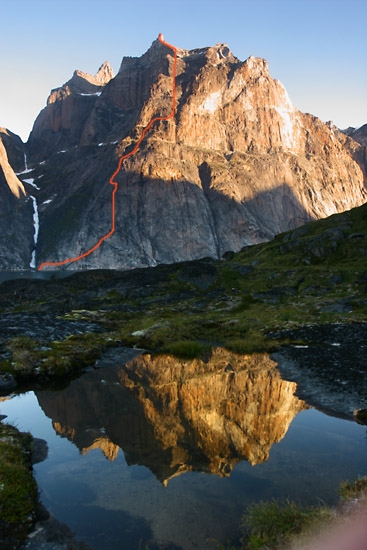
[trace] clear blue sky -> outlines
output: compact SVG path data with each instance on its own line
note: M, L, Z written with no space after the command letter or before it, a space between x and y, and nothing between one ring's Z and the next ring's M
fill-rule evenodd
M234 54L243 61L252 54L268 59L270 74L284 84L295 106L302 111L311 113L326 121L331 120L342 129L350 125L357 127L367 122L367 0L0 0L0 126L5 126L26 140L37 115L44 106L51 89L60 86L70 78L75 68L94 74L104 61L108 59L117 73L123 56L139 56L145 52L161 31L169 43L185 49L214 45L218 42L227 43Z

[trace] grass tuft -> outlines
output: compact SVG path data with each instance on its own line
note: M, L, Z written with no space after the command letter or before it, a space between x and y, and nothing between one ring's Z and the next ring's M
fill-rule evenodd
M353 499L359 499L363 497L363 496L367 496L367 476L361 476L352 481L347 480L341 483L339 490L339 494L343 501L347 501Z
M179 358L186 359L193 359L201 357L205 351L205 347L197 341L183 340L181 341L176 341L166 345L164 351L165 353L169 353Z
M244 517L243 524L245 536L245 542L244 549L249 550L272 549L280 548L290 543L293 538L305 534L327 519L332 517L332 513L330 509L326 507L314 506L304 507L294 502L288 500L283 502L273 500L268 502L261 502L253 504L249 507Z

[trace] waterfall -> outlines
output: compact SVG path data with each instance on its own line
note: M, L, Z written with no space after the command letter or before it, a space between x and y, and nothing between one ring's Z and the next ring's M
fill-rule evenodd
M27 155L25 151L24 152L24 172L27 172L28 170Z
M35 270L36 266L36 248L38 239L39 229L39 220L38 207L37 200L33 195L29 195L32 200L33 204L33 214L34 236L34 243L30 264L30 268Z

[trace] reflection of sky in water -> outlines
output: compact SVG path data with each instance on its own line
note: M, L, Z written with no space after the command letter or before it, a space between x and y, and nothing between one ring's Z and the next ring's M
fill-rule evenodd
M241 516L247 504L256 499L287 497L313 502L316 497L330 502L337 498L337 488L341 480L366 473L367 448L364 427L351 422L327 416L313 409L302 411L293 420L284 439L272 446L269 460L253 467L245 460L237 464L229 477L220 477L203 473L189 472L171 479L167 487L163 486L145 466L127 466L124 455L121 449L113 462L107 460L100 450L92 450L83 456L72 443L56 434L49 419L43 414L33 391L0 403L0 413L8 416L7 421L15 424L19 429L31 431L34 436L46 439L49 446L49 456L44 462L35 466L36 477L44 504L57 519L68 524L75 533L97 550L129 548L139 548L139 541L166 544L171 543L185 549L218 547L206 541L211 537L224 542L238 532Z

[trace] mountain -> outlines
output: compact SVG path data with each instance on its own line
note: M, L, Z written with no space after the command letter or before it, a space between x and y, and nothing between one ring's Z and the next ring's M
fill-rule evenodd
M37 118L25 148L27 163L34 171L18 177L29 182L24 189L36 199L39 230L31 235L23 231L20 236L25 241L21 258L16 261L4 250L0 267L22 268L47 262L65 262L62 268L81 269L105 268L127 269L208 257L219 258L227 251L270 240L274 235L366 202L367 158L365 145L310 114L303 114L293 106L282 84L270 76L266 60L251 56L244 62L237 59L225 44L188 51L173 47L158 38L141 58L124 58L116 77L106 62L94 77L77 70L66 84L50 93L47 105ZM9 206L12 216L7 231L18 231L18 219ZM119 158L128 155L119 169ZM31 223L34 212L27 215Z
M61 87L52 90L47 101L47 107L43 109L35 121L29 140L29 155L34 161L47 159L52 153L80 145L84 126L89 118L97 100L106 84L113 78L113 71L109 63L105 62L94 76L76 70L70 80Z
M350 127L345 130L342 132L351 137L356 141L362 145L367 146L367 124L365 124L358 128Z

